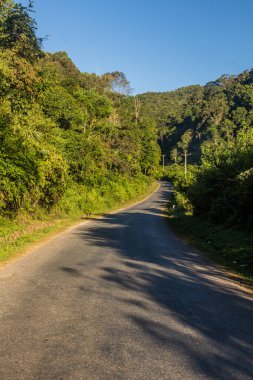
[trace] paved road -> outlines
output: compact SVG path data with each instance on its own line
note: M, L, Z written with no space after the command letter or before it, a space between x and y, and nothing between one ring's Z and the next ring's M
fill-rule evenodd
M223 380L253 379L253 303L251 298L206 259L200 256L171 232L161 210L165 206L169 191L167 184L162 184L161 189L145 202L106 217L83 224L55 238L35 251L0 269L0 380L43 379L88 379L134 379L138 380L161 379L219 379Z

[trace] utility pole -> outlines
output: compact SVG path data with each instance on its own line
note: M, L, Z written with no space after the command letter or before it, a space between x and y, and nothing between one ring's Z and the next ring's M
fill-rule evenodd
M165 160L165 156L167 155L163 154L162 153L163 163L163 170L164 172Z

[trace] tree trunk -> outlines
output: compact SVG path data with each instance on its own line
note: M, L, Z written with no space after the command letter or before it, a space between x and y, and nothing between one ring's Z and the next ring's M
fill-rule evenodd
M187 179L187 151L185 151L184 154L184 165L185 179Z

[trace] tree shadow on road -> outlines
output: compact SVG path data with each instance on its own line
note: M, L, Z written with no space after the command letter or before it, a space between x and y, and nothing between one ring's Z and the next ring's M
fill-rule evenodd
M196 370L196 374L223 380L249 379L253 377L253 303L249 296L242 291L237 285L233 285L222 271L217 268L206 258L201 256L171 232L161 212L167 198L167 191L148 208L140 208L118 214L108 215L88 228L81 227L76 230L76 234L84 239L86 243L100 248L103 256L103 247L109 248L116 258L114 266L102 266L99 279L108 284L108 291L113 288L123 291L131 292L131 299L121 297L122 311L126 317L130 320L157 346L169 351L172 349ZM130 302L136 311L130 313L128 306ZM75 271L65 270L70 275L76 275ZM156 317L161 314L161 319Z

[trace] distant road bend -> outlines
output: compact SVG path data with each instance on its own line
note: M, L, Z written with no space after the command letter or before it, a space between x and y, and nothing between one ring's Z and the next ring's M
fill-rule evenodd
M162 212L170 195L167 183L162 183L160 189L144 202L102 218L84 223L58 236L34 251L0 268L0 380L97 379L153 380L166 379L219 379L224 380L253 379L253 304L251 296L227 278L223 272L173 234Z

